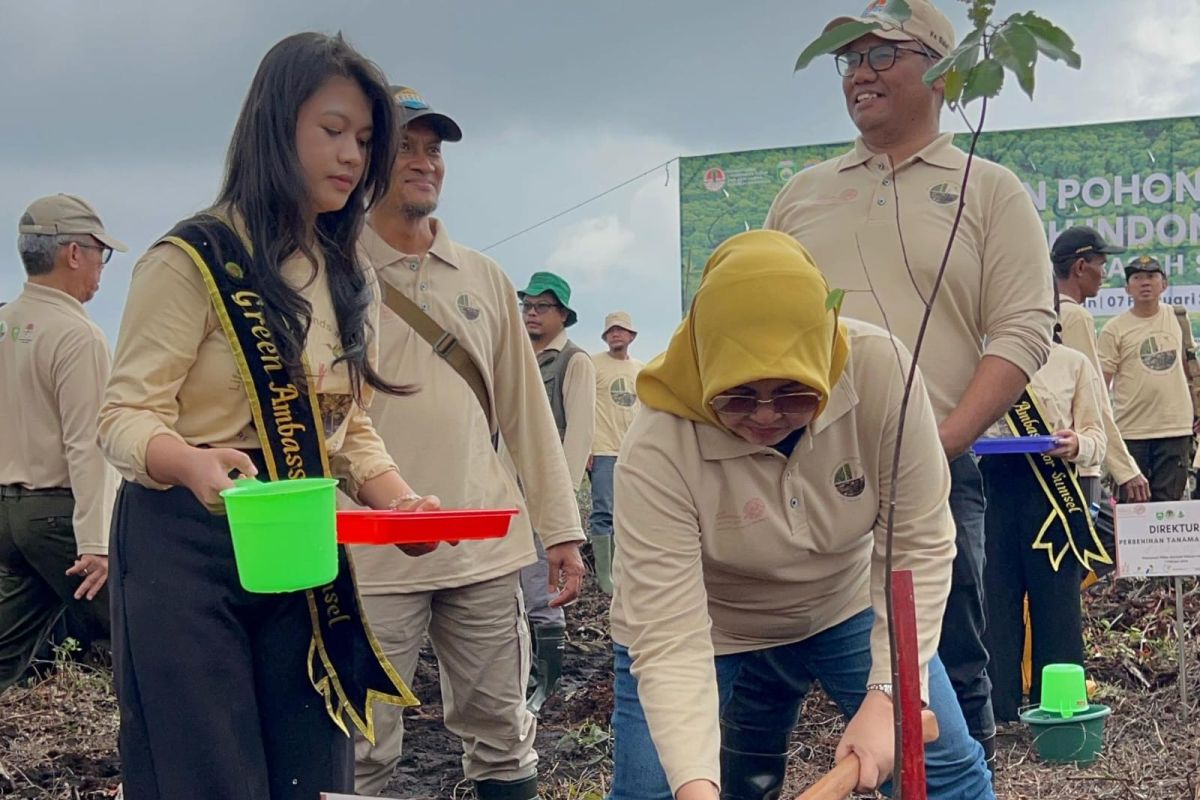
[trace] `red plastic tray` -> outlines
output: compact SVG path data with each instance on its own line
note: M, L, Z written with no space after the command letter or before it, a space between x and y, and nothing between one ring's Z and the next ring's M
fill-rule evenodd
M499 538L507 534L512 518L519 513L517 509L499 509L495 510L446 510L427 512L360 510L338 510L337 515L337 540L343 544L412 544Z

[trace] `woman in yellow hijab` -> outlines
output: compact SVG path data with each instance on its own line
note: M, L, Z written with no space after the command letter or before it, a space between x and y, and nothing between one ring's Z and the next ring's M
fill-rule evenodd
M774 231L754 231L731 238L714 251L690 310L666 350L641 373L637 390L644 407L626 436L615 472L615 559L612 631L615 646L614 773L610 800L775 799L783 783L789 739L808 689L817 679L850 720L836 755L860 757L860 789L874 788L890 776L893 750L890 667L884 600L884 529L891 483L898 482L893 564L915 575L923 697L937 715L942 736L927 749L928 798L994 798L980 747L969 735L936 649L954 552L954 529L948 506L949 476L924 386L918 380L911 399L899 472L893 473L892 458L909 355L885 331L857 321L841 321L825 302L830 290L805 249L789 236Z

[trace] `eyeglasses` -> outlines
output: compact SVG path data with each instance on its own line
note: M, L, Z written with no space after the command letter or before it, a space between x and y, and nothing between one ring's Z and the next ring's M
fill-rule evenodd
M865 53L857 51L846 51L835 56L835 62L838 74L844 77L852 77L865 59L871 69L876 72L884 71L893 67L900 51L929 56L932 55L925 51L902 47L894 44L881 44L869 48Z
M101 264L107 264L113 255L113 250L106 246L74 242L69 242L76 244L78 247L90 249L95 249L101 251Z
M773 396L764 400L755 396L727 394L715 396L710 402L711 406L716 413L731 416L748 416L756 412L760 405L770 405L774 412L781 415L801 415L815 412L820 403L821 395L815 392L793 392Z
M520 307L523 313L535 312L539 316L543 315L551 309L563 308L560 304L545 302L532 302L524 301L520 303Z

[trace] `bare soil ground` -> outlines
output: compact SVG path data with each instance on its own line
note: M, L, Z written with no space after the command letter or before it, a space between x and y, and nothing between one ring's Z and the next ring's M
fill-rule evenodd
M1080 798L1097 800L1200 800L1200 708L1185 714L1179 702L1173 598L1165 581L1102 583L1086 592L1089 675L1100 683L1100 700L1113 706L1104 754L1090 767L1047 765L1038 760L1029 733L1020 725L1001 731L997 791L1001 800ZM12 687L0 696L0 797L27 800L89 800L114 797L120 777L116 747L116 709L106 665L68 663L29 686ZM611 666L605 601L592 586L588 595L570 610L565 672L560 692L544 708L537 738L544 797L550 800L599 800L605 792L611 767L608 720L611 709ZM460 744L442 727L435 661L429 656L423 657L415 687L424 704L410 713L406 753L389 786L388 795L412 799L469 798L473 791L461 781ZM835 707L817 691L808 700L794 736L787 795L804 787L829 767L842 724ZM1196 655L1200 637L1200 589L1189 580L1185 596L1193 684L1200 684Z

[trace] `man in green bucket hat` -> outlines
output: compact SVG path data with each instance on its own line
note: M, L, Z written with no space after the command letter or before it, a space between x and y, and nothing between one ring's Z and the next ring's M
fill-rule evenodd
M571 290L567 280L551 272L535 272L524 291L518 291L524 322L536 355L574 486L578 490L587 467L594 432L595 400L595 368L588 353L570 340L565 329L577 323L577 313L570 307ZM534 674L531 678L530 710L536 713L556 687L560 674L565 632L565 617L562 607L552 606L546 555L538 544L539 561L522 569L521 576L526 608L532 628L534 647Z

